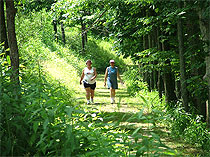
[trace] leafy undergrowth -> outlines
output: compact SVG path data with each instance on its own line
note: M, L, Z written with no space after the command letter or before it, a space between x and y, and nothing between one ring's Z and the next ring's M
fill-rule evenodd
M115 139L110 135L103 134L97 124L87 125L92 121L91 114L83 111L77 103L75 95L79 86L79 78L78 73L80 74L85 65L84 58L79 56L71 46L64 46L58 42L54 42L52 30L51 19L45 11L38 13L33 13L27 16L21 16L17 18L17 33L20 55L20 87L14 92L14 85L9 78L12 72L9 67L9 59L1 58L0 63L0 108L2 112L0 113L1 143L1 151L0 155L5 156L79 156L86 155L90 156L99 154L103 156L110 154L121 155L125 153L120 151L112 142ZM117 58L111 50L108 55L112 54ZM104 127L105 130L109 130L109 127ZM103 145L106 140L106 147ZM87 145L88 141L92 144ZM95 45L100 48L100 45ZM99 130L94 132L94 129ZM98 140L93 138L95 136Z
M157 119L155 123L160 123L165 125L170 132L170 136L173 140L177 140L182 141L185 143L191 144L195 149L199 150L200 154L207 156L209 155L210 141L210 133L206 123L202 115L197 114L193 107L191 109L191 113L185 111L180 101L175 104L171 105L165 103L164 97L160 100L157 92L148 92L147 88L147 84L143 82L138 70L132 66L128 68L128 69L124 74L127 86L128 86L128 92L132 95L141 99L147 107L147 113L154 113L153 119ZM190 151L193 152L193 150Z
M127 92L126 86L121 86L117 91L116 104L110 104L109 93L108 89L103 87L103 75L99 75L97 79L97 86L96 90L95 103L91 105L85 105L85 94L84 89L77 95L78 99L77 101L81 104L84 104L83 107L86 112L89 112L99 119L102 119L98 123L99 126L103 124L104 125L112 126L112 130L119 130L124 132L123 136L120 134L122 137L124 146L127 146L127 155L134 156L148 155L155 156L155 155L160 156L172 155L181 156L194 156L205 155L205 153L199 148L194 145L187 143L183 139L179 138L174 138L169 130L168 126L160 121L169 119L169 117L166 117L163 111L151 108L151 104L163 105L157 96L157 92L152 92L142 91L141 96L133 97L129 96ZM118 135L116 131L116 139Z

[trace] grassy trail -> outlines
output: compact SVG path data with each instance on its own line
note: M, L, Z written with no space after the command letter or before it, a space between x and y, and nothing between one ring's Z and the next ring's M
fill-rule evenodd
M181 154L181 156L195 156L201 152L194 147L194 146L187 144L184 142L180 140L175 140L170 137L170 133L166 128L165 126L158 126L154 128L151 123L146 122L142 121L141 122L137 121L133 121L129 122L125 121L129 118L134 114L140 111L142 108L146 108L144 102L134 97L130 97L128 93L125 85L123 86L119 85L119 89L116 92L116 104L110 104L109 90L103 86L104 76L105 75L98 75L97 80L97 86L95 92L95 103L90 105L86 105L85 91L82 85L80 87L78 84L77 95L77 100L80 105L81 103L85 110L89 111L98 112L103 112L104 116L111 117L107 122L121 120L120 125L123 128L132 132L137 128L141 126L142 128L141 134L149 136L151 132L153 132L159 135L161 139L161 141L169 147L177 151L178 154ZM150 116L146 109L144 111L144 115L146 116Z
M86 101L85 95L85 91L82 85L78 87L77 98L79 99L79 103L89 107L97 108L97 110L105 112L113 113L114 112L135 113L139 111L142 107L139 103L135 103L137 102L137 99L133 98L130 98L130 97L126 90L126 86L124 84L123 86L119 85L119 89L117 90L116 91L116 95L115 104L110 104L110 96L109 91L108 89L104 87L104 75L98 75L97 80L97 86L95 92L94 104L90 105L86 105L85 103Z

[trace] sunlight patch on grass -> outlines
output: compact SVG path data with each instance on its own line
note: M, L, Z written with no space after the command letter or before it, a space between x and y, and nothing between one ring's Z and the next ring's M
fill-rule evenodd
M63 58L59 58L54 54L56 53L51 53L50 58L51 56L51 60L45 61L43 63L43 67L46 72L53 78L56 80L60 81L59 82L70 90L73 91L77 89L78 87L79 82L79 78L77 74L77 72L73 66L69 64Z
M97 86L95 90L95 104L91 105L86 105L85 103L85 106L96 108L101 112L115 112L128 113L130 112L135 113L139 112L142 107L142 101L140 101L136 98L135 97L131 98L127 92L127 90L126 85L123 86L119 85L119 89L116 90L116 93L115 104L111 104L110 101L110 93L109 89L106 88L108 87L104 87L104 82L103 80L104 76L103 74L99 74L96 80L96 84ZM78 92L78 97L81 97L82 94L84 96L79 100L85 102L86 102L85 94L85 90L83 88L80 92L80 95Z

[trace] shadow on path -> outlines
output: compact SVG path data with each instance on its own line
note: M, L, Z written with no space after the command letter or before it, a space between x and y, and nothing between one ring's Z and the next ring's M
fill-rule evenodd
M130 135L138 128L142 128L138 132L138 134L146 136L151 137L151 133L155 133L160 137L161 141L169 147L178 151L179 152L183 152L185 156L192 155L189 153L197 154L198 151L196 147L187 144L181 140L174 140L171 136L170 138L170 133L166 127L159 124L158 123L154 124L154 115L150 113L147 113L145 103L141 101L137 98L130 96L127 91L126 86L119 88L116 92L116 104L110 104L110 99L109 90L103 87L103 78L100 74L97 80L97 87L95 93L95 104L86 105L85 102L86 102L85 97L85 93L84 89L80 92L80 96L78 100L83 108L84 107L91 112L97 112L102 119L103 117L103 123L107 124L114 123L115 126L123 130L128 131ZM142 117L145 117L141 119L138 118L138 114L142 108L145 108ZM82 93L83 97L80 97Z

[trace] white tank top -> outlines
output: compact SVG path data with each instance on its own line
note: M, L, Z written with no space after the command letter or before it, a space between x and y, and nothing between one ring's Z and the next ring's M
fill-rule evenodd
M91 81L90 79L94 76L94 71L93 67L89 70L86 66L84 69L84 77L83 81L87 82L85 83L94 84L96 82L95 79Z

